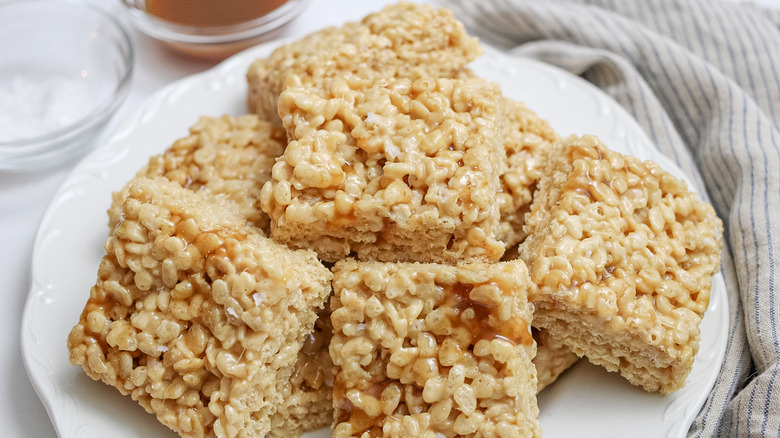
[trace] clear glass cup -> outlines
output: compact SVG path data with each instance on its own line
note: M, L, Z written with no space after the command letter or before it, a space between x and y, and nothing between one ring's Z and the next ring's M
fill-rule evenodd
M113 16L94 5L66 0L13 0L0 3L0 171L21 171L51 167L81 156L93 144L92 140L124 100L128 92L133 70L133 46L125 29Z

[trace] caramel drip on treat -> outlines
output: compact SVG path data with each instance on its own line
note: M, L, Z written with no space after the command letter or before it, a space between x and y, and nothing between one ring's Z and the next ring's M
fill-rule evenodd
M522 319L513 319L506 321L500 321L494 316L496 309L494 305L488 305L472 300L469 295L473 289L473 285L456 284L451 293L445 299L444 306L452 307L454 311L451 317L452 325L459 324L467 327L472 336L470 344L474 345L477 341L498 339L508 342L513 345L529 346L534 342L526 321ZM469 310L473 311L473 318L465 318L461 316Z
M319 312L319 317L312 332L305 338L301 351L301 356L291 379L294 381L301 381L301 385L316 390L324 386L329 386L332 384L333 372L333 365L328 355L327 345L329 344L331 338L332 326L330 319L330 310L327 308Z
M387 416L382 412L376 417L371 416L347 398L344 389L344 384L337 378L333 395L336 407L336 411L337 423L349 423L353 427L352 434L361 434L368 432L370 437L381 437L385 420ZM367 382L366 388L358 389L361 397L372 397L380 401L383 392L393 381L386 378L383 382Z

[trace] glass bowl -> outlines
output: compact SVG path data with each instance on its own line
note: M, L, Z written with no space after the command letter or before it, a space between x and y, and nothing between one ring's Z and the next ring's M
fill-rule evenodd
M131 17L132 22L141 32L164 43L177 51L196 56L221 59L271 38L284 26L303 11L309 0L236 0L226 1L204 0L122 0Z
M46 168L82 155L91 144L91 140L126 97L132 73L133 51L129 36L120 23L107 13L94 6L67 0L12 0L0 3L0 170L12 171Z

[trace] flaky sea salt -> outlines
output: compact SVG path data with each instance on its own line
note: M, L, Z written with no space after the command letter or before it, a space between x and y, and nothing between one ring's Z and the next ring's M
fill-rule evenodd
M58 77L45 80L36 80L20 75L8 80L0 81L0 142L7 142L40 136L67 126L87 116L93 107L95 102L86 80L67 77Z
M393 159L393 160L399 156L401 152L400 150L401 149L396 146L388 139L385 144L385 151L386 153L388 158Z
M264 301L266 296L265 293L260 293L256 292L251 296L256 306L257 306L261 305L263 301Z
M372 125L377 124L382 121L382 117L375 113L371 112L369 112L366 117L365 119L365 123L369 125Z

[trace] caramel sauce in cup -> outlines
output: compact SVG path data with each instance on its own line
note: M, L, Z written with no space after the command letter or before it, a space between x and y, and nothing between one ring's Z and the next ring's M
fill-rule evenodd
M184 25L203 27L226 26L242 23L264 16L282 6L288 0L222 0L218 1L210 0L146 0L146 11L152 15L167 21Z
M309 0L123 0L136 27L141 31L179 52L200 57L219 59L273 38L279 30L302 11Z

